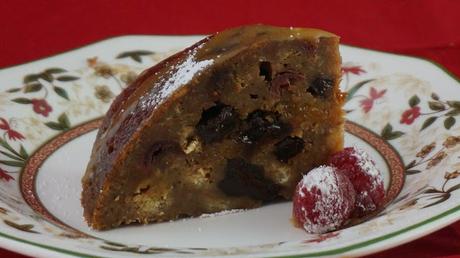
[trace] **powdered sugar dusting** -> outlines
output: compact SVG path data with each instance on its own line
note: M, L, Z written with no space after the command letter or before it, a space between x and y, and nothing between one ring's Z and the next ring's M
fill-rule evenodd
M226 215L233 214L241 212L246 211L245 209L233 209L229 210L225 210L220 212L212 213L207 213L203 214L198 218L210 218L220 216Z
M337 181L335 175L334 168L329 166L321 166L312 170L308 174L304 176L302 182L304 187L309 191L314 187L318 189L322 194L327 195L331 194L332 188L329 186L337 185Z
M160 91L160 98L165 98L167 97L181 86L191 81L193 77L205 68L213 63L214 60L208 60L196 61L195 57L197 50L203 46L201 45L191 51L186 59L181 63L176 66L170 74L171 76L165 83L163 88Z
M372 183L371 190L373 190L379 185L383 183L383 178L381 173L377 168L367 152L366 152L361 149L357 148L353 148L353 150L352 155L357 159L358 165L362 168L365 173L371 176L373 180L370 182Z
M202 60L200 61L196 60L196 56L197 50L201 48L204 45L202 44L191 50L186 54L186 59L183 61L170 68L163 78L160 79L152 89L152 91L146 96L142 96L139 104L140 104L142 110L149 110L152 106L156 106L166 99L174 92L182 86L189 82L197 75L207 67L213 64L214 60L210 59Z

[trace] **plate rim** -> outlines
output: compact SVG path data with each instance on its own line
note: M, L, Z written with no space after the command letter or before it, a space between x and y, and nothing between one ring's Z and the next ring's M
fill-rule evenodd
M453 223L460 220L460 204L432 217L415 224L387 234L382 236L348 246L336 248L331 250L321 251L314 253L274 256L278 258L290 258L334 255L343 254L364 255L389 249L422 237ZM55 255L60 253L59 258L63 255L74 257L104 257L100 256L91 255L62 248L50 245L42 244L17 235L0 232L0 247L20 253L37 255L38 253L59 257ZM74 48L48 55L29 61L0 68L0 72L13 68L35 63L66 54L73 54L73 52L103 43L124 38L137 37L179 37L203 37L207 35L199 34L170 35L164 34L128 34L108 37L103 39L84 44ZM428 58L389 52L362 47L349 44L339 44L342 46L373 52L401 57L423 62L434 66L451 78L460 84L460 77L450 71L443 65L435 61ZM413 232L398 241L390 241L376 249L365 248L361 249L359 248L372 246L388 239L393 239L398 240L398 237L408 232ZM37 253L28 252L33 248ZM55 136L40 145L41 146L56 136ZM29 247L29 249L20 248L25 246ZM433 224L436 221L440 223ZM419 230L425 228L425 230Z

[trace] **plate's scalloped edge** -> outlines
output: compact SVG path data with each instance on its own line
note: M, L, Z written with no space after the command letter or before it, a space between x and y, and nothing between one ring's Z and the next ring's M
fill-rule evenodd
M23 63L0 67L0 72L10 68L13 68L43 60L47 59L61 55L66 54L82 49L101 43L107 42L113 40L124 38L135 37L205 37L205 34L189 34L179 35L175 34L171 35L163 34L130 34L126 35L118 35L109 37L92 42L67 50L32 60ZM393 55L401 57L409 58L421 61L425 61L437 67L444 72L449 76L455 80L460 83L460 77L455 74L449 70L443 65L431 59L424 57L389 52L362 47L350 44L341 43L340 45L368 51L379 52L377 53L388 54Z

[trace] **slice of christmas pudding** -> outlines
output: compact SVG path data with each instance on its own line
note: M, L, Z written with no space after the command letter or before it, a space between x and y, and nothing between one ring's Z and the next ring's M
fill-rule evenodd
M232 209L252 208L276 200L290 200L303 172L326 162L330 155L343 149L343 96L338 87L341 74L340 66L341 60L338 48L339 38L331 33L315 29L289 28L255 25L227 30L208 37L183 51L146 70L116 98L100 127L83 182L82 202L85 217L89 225L96 229L107 229L134 222L145 223L163 221Z

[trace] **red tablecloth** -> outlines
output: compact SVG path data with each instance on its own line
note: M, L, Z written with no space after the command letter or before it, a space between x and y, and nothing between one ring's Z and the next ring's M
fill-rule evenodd
M125 1L45 1L1 0L0 5L2 12L0 19L0 68L6 67L37 59L61 52L112 36L131 34L205 34L243 24L263 23L286 26L320 27L340 35L343 43L369 48L430 58L442 64L456 75L460 77L460 1L342 1L323 3L326 1L257 1L241 0L223 1L219 0L209 1ZM460 222L423 238L373 256L377 257L440 257L460 255ZM0 257L22 257L22 256L0 249Z

